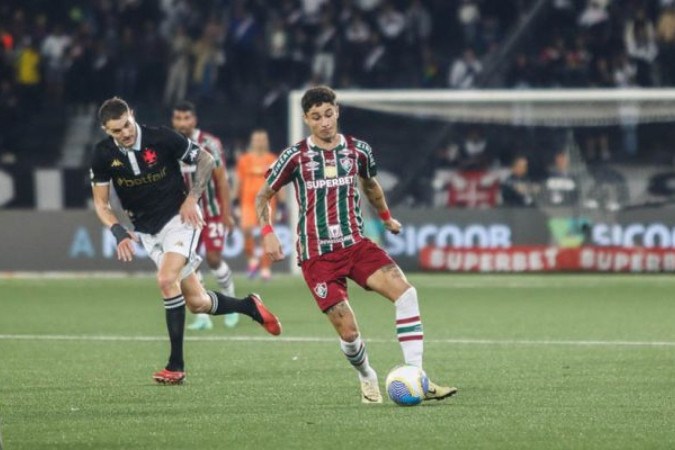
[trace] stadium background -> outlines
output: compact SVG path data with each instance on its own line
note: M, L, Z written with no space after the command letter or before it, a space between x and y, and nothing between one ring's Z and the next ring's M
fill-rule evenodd
M653 272L674 271L673 157L675 17L672 0L1 0L0 5L0 275L0 449L205 448L267 449L435 448L675 448L674 281L670 275L573 274L448 274L459 271L583 270ZM573 88L587 96L649 92L668 101L659 122L630 102L578 102L576 112L562 108L549 125L477 120L476 105L459 107L452 121L418 111L421 103L408 103L403 114L372 109L379 102L344 103L341 126L374 145L390 204L406 228L401 237L383 236L377 221L367 221L370 234L381 241L403 267L420 295L425 331L425 369L432 378L458 386L459 396L406 410L388 402L370 409L361 406L353 372L340 357L336 340L300 277L276 274L270 283L245 278L239 231L229 241L226 256L235 269L237 294L258 291L284 323L283 336L268 339L256 324L243 320L236 328L186 332L188 383L176 389L152 385L149 372L163 362L167 344L163 311L148 259L124 267L114 257L114 241L91 210L87 166L93 143L103 137L94 118L98 102L114 94L128 98L143 123L168 125L171 105L182 94L180 82L164 97L168 78L185 76L185 96L198 104L201 126L222 138L232 168L253 126L268 128L275 152L292 142L288 100L314 82L330 83L344 96L371 93L387 98L403 89L414 97L506 94L570 95ZM380 378L401 359L390 310L370 292L352 288L349 296ZM526 198L504 200L514 155L527 156ZM288 247L293 233L288 226L275 228ZM554 161L561 150L569 170L555 170ZM603 120L578 122L591 113L599 112ZM512 117L529 110L530 105L518 104Z
M109 96L121 95L134 106L141 123L168 124L171 104L183 97L197 102L201 127L222 137L230 170L245 147L249 131L260 126L269 131L275 153L289 144L289 93L317 83L331 84L340 92L441 89L458 92L476 89L532 90L670 88L675 81L675 10L668 0L445 1L371 0L340 1L220 1L158 0L102 1L5 1L0 8L0 200L2 229L21 238L3 244L0 271L116 269L105 234L81 209L90 209L87 169L92 145L103 136L95 120L96 105ZM541 259L545 247L602 246L605 253L591 255L592 264L559 261L543 270L672 271L674 267L675 221L671 206L675 158L672 150L674 118L657 123L619 118L590 126L521 126L467 118L457 121L400 113L384 113L344 104L341 128L370 142L376 150L382 181L394 212L408 221L405 240L382 234L375 221L368 224L371 235L381 240L406 269L461 270L540 270L543 265L518 263L523 258ZM520 180L529 194L516 200L503 194L514 156L527 157L530 171ZM26 224L40 224L58 222L59 239L40 239L38 230L26 233ZM240 234L234 234L226 252L236 270L242 269ZM567 154L567 169L555 168L556 153ZM131 266L132 270L152 269L147 260ZM555 188L561 180L569 190Z

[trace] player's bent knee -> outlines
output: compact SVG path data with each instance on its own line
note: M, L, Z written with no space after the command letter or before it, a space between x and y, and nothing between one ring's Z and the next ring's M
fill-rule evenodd
M178 287L178 281L176 277L172 275L163 274L162 272L157 275L157 281L160 291L164 293L176 290Z

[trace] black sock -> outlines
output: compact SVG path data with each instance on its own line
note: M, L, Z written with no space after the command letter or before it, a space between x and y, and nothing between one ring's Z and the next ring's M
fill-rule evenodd
M234 313L240 313L248 316L259 323L263 322L262 318L250 296L242 299L233 298L214 291L207 291L208 294L212 301L211 315L220 315Z
M175 297L164 299L165 312L167 328L171 345L171 351L168 364L166 367L167 370L176 371L184 371L183 348L183 342L185 318L185 300L182 294Z

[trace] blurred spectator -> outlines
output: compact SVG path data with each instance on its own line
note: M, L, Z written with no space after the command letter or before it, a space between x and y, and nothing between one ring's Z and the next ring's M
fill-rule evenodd
M210 97L215 86L218 73L218 67L223 63L222 54L217 44L219 28L214 22L210 22L204 29L200 38L193 44L192 53L194 60L192 75L192 83L196 97L201 99Z
M554 157L553 165L545 182L544 198L547 205L552 206L576 206L579 199L579 186L577 178L573 175L570 169L570 161L568 152L563 150L556 153Z
M457 18L462 31L464 45L473 47L477 44L477 40L479 28L479 23L481 15L477 0L461 0L457 10Z
M283 18L278 14L273 12L268 23L265 34L266 46L266 54L268 61L267 75L269 80L278 81L283 81L288 79L289 69L289 61L291 49L291 38L289 30L284 25Z
M40 108L42 100L41 84L42 80L40 68L41 62L41 57L36 44L30 36L26 35L22 39L19 47L17 51L16 66L16 81L21 104L26 111L34 111Z
M422 0L411 0L410 4L405 12L406 28L406 38L408 45L414 48L418 48L423 45L427 44L432 32L432 20L431 13Z
M611 166L605 164L591 165L589 172L593 181L589 190L585 197L584 206L591 209L603 209L609 211L617 211L627 204L629 195L625 177L619 172L611 168Z
M227 63L230 67L233 94L238 93L245 86L261 84L259 66L261 60L259 52L262 45L262 30L258 21L244 2L234 2L230 20L227 26L227 35L226 42L229 50ZM215 45L215 42L204 42L203 45Z
M474 87L477 76L482 72L482 64L476 57L474 50L470 48L464 50L462 57L455 60L450 69L448 80L448 84L451 88L458 89L469 89Z
M373 33L371 37L363 63L363 74L362 85L368 87L387 86L387 73L390 69L389 56L387 49L381 41L379 34Z
M187 34L184 26L178 26L170 44L170 57L167 77L164 90L163 99L164 105L170 106L186 98L187 89L190 76L190 72L192 44L191 40Z
M321 84L332 85L335 71L336 61L336 54L338 50L338 34L334 23L335 21L333 17L327 9L322 16L321 25L313 43L314 49L314 58L312 64L312 71L313 81L317 84Z
M624 34L624 42L628 56L636 63L636 81L639 86L652 86L654 83L653 63L657 57L658 53L654 28L651 22L647 20L644 9L640 9L636 17L632 20L626 22Z
M459 164L459 168L463 170L482 171L493 167L495 163L495 156L488 146L488 142L482 131L477 128L471 128L467 133L465 138L460 147Z
M671 85L675 84L675 6L670 5L664 8L659 17L656 31L659 50L659 57L661 64L661 82L665 85Z
M137 41L137 36L132 27L125 27L122 32L120 42L116 52L114 65L115 69L115 85L116 93L121 96L127 98L136 98L139 69L142 57Z
M142 57L139 69L139 86L144 98L153 101L161 97L166 75L167 47L165 42L161 37L157 28L153 21L145 21L143 28L143 34L138 45L140 46Z
M528 172L528 159L523 155L518 155L513 158L510 169L510 172L506 179L502 182L500 187L501 191L502 204L505 206L528 207L535 206L535 198L539 191L539 186L530 179Z
M395 8L390 0L385 0L376 16L376 21L379 33L381 38L381 42L385 45L390 66L390 71L388 75L389 82L398 86L405 77L404 74L405 62L408 55L404 46L405 38L406 19L403 13Z
M51 100L60 101L63 97L65 82L65 74L69 64L67 53L69 47L72 43L72 38L64 32L62 25L57 24L52 33L48 34L42 43L41 52L45 69L45 78L47 94Z
M526 54L521 52L516 55L514 61L506 75L506 83L507 87L522 89L532 88L536 86L536 71Z
M633 157L637 155L638 147L637 124L637 118L639 114L638 106L634 104L625 102L619 106L621 125L623 155L629 157ZM631 62L626 54L622 53L616 59L614 76L617 87L632 87L636 85L637 68L635 64Z
M363 80L364 76L364 71L363 62L368 51L370 42L372 37L372 31L370 25L365 21L361 12L357 9L351 16L344 28L344 36L345 44L344 53L342 56L346 65L345 69L351 73L353 78L357 80Z

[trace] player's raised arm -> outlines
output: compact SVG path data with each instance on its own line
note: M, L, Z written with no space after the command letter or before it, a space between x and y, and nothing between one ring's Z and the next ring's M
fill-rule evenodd
M284 258L280 242L273 229L271 219L271 210L270 201L278 192L274 190L265 182L256 196L256 209L263 239L263 251L274 261L278 261Z
M386 229L395 234L400 232L402 227L400 222L392 217L386 202L383 189L375 177L365 178L361 177L360 179L363 190L371 205L375 208L383 222Z

